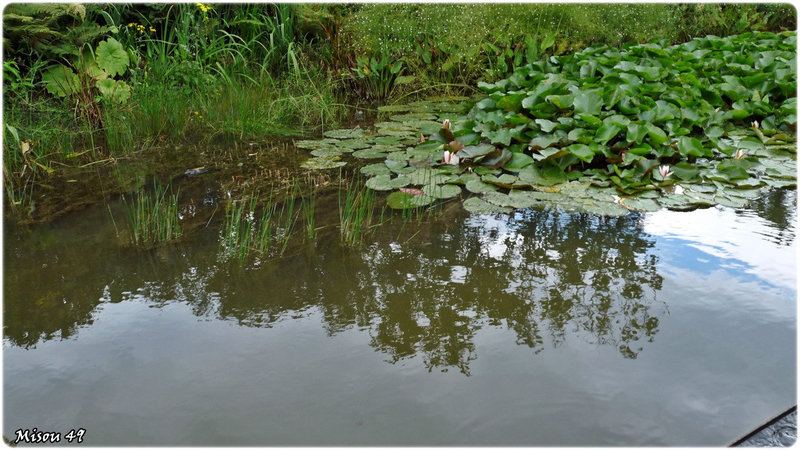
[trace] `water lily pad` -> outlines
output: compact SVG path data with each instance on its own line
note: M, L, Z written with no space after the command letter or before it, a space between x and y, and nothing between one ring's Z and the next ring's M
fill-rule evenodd
M630 198L625 198L620 200L622 205L631 209L639 211L652 212L660 210L661 208L660 204L656 200L652 199Z
M324 132L323 135L328 138L342 139L355 138L360 137L364 135L364 131L359 128L354 129L345 129L329 130Z
M372 144L371 145L372 140L368 139L345 139L347 140L342 140L337 143L336 146L344 149L355 150L369 148Z
M403 138L398 136L380 136L373 139L376 144L383 145L396 146L400 146Z
M531 191L513 190L507 194L503 194L499 192L489 192L485 193L483 198L490 202L499 206L510 207L516 209L525 209L530 208L536 205L541 205L545 203L537 196L535 191Z
M439 184L445 183L451 180L452 176L450 175L440 173L438 170L427 168L421 168L423 169L418 169L408 175L411 183L416 185Z
M407 209L415 207L411 202L415 195L399 191L396 191L391 193L386 197L386 201L388 206L393 209Z
M461 187L453 184L427 184L423 187L423 191L429 196L439 199L449 198L457 196L461 194Z
M404 162L405 163L413 157L406 152L404 151L395 151L390 153L386 156L387 160L400 161Z
M435 198L425 194L421 195L414 195L410 200L411 204L416 207L422 207L427 206L433 203L437 199Z
M498 206L488 202L487 201L477 197L471 197L463 202L463 207L472 214L487 214L506 213L511 211L511 208Z
M369 149L358 150L353 152L352 155L357 158L366 159L376 159L378 158L385 159L388 153L380 149L368 148Z
M373 125L382 133L386 130L401 131L407 132L411 134L417 134L415 129L404 124L397 122L390 121L386 122L378 122Z
M505 188L510 189L513 184L517 181L517 177L510 174L503 174L498 176L490 175L485 175L480 179L485 183L493 184L493 185Z
M435 121L439 118L435 114L428 112L424 112L422 113L413 113L397 114L390 117L392 121L400 122L421 121Z
M720 205L729 207L734 208L742 208L746 206L749 202L749 200L744 198L732 196L724 195L715 195L715 201Z
M384 165L389 168L392 172L400 174L401 173L405 174L414 172L417 169L413 167L409 167L405 161L398 161L390 159L386 159L386 161L384 161Z
M498 190L499 188L493 184L489 184L477 179L474 179L466 181L465 188L469 191L473 193L482 193L494 191Z
M340 158L336 156L321 156L319 157L312 158L301 163L301 167L308 169L315 170L320 170L336 168L346 165L346 162L340 160Z
M502 168L507 171L518 172L525 167L533 163L533 158L526 154L519 152L514 152L510 160Z
M318 139L314 140L300 140L295 142L295 145L297 148L310 149L310 150L322 148L335 148L335 146L339 141L335 139Z
M386 113L399 112L406 112L414 109L414 106L407 104L399 104L395 105L383 105L378 107L378 111Z
M479 144L472 146L467 146L462 149L458 152L458 156L463 159L474 159L479 157L484 156L492 152L496 149L494 145L488 144Z
M375 176L373 175L389 175L391 172L390 168L384 163L375 163L362 167L359 171L363 174Z
M366 185L369 189L385 191L397 189L408 185L412 181L405 175L400 175L393 179L390 175L377 175L367 180Z
M311 155L319 157L329 157L340 156L344 153L338 149L334 148L322 148L311 151Z
M622 206L614 203L604 202L599 202L595 203L584 203L583 207L587 212L598 215L607 216L623 216L629 214L630 211Z

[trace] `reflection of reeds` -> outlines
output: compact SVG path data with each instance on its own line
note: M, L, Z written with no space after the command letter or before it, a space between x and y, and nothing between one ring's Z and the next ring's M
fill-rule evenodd
M339 201L339 208L340 230L343 241L350 246L354 246L359 243L365 232L370 228L372 220L375 203L375 192L364 185L360 179L352 180L340 181L338 197Z
M131 240L134 245L148 247L174 240L181 236L181 231L178 207L178 193L173 193L170 186L161 187L155 181L152 193L141 189L129 202L123 195L123 202L126 208L129 225L132 233Z

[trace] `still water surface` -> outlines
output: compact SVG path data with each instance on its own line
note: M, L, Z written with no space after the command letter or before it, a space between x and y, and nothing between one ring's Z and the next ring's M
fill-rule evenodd
M85 427L87 445L279 445L283 444L394 445L726 445L796 403L796 191L777 191L741 211L719 207L689 212L666 211L611 219L539 209L494 216L471 216L463 212L423 225L411 240L398 223L385 225L356 251L342 246L335 231L322 232L318 240L281 258L240 267L218 260L218 231L212 226L180 245L143 252L120 246L103 206L24 230L6 224L4 258L4 435L11 438L19 427L62 432Z

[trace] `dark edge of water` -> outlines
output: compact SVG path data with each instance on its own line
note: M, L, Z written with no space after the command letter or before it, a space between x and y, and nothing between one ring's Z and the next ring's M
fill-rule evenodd
M733 443L728 447L751 447L756 446L761 447L757 441L766 441L773 446L783 446L778 442L772 442L771 436L776 430L772 429L777 423L785 420L786 424L797 428L797 418L796 414L797 408L797 404L772 419L766 423ZM752 443L747 441L753 440Z

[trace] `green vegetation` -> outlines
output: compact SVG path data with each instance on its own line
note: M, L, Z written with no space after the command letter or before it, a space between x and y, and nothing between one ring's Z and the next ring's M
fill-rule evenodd
M568 210L620 216L632 209L650 211L663 206L678 210L718 204L741 206L765 187L795 186L796 73L795 68L796 37L794 32L773 33L761 32L725 37L699 38L676 46L655 43L615 47L599 46L521 66L508 77L494 83L478 82L487 95L465 115L444 115L429 103L409 104L405 114L392 115L393 122L378 122L376 136L362 132L357 137L369 147L352 153L386 161L362 167L362 172L372 176L365 184L372 190L393 191L386 199L390 208L412 209L462 194L461 185L484 198L467 198L464 208L480 214L541 205L558 205ZM430 135L414 147L386 148L380 135L389 128L413 137L418 132ZM348 152L349 141L337 141L333 132L328 139L302 143L329 158Z
M375 194L373 190L366 188L360 178L352 180L341 178L339 186L338 197L339 212L340 234L343 242L350 246L356 246L361 240L372 225L372 221L375 208Z
M178 239L181 235L181 229L178 204L178 193L173 193L170 186L161 186L154 182L152 193L141 189L129 202L123 195L123 201L127 211L127 217L130 230L131 244L147 248Z
M241 267L252 252L256 252L260 256L268 256L275 228L274 219L276 214L277 206L273 201L273 192L271 192L261 208L261 214L257 216L256 212L259 201L259 193L250 194L249 200L243 199L231 202L227 207L225 223L221 231L222 235L220 242L221 248L220 257L225 258L236 257Z
M662 41L661 48L711 33L721 36L757 30L778 31L796 28L796 11L790 5L724 4L569 4L366 4L362 5L324 4L18 4L4 8L3 160L6 203L23 215L35 207L31 200L38 185L67 168L113 164L116 159L171 148L183 142L232 142L262 140L277 135L306 135L338 127L356 108L373 111L375 104L407 103L434 95L474 95L478 81L492 84L529 65L546 64L551 56L565 55L591 46ZM316 155L307 167L341 167L342 152L358 158L386 157L412 142L411 135L436 133L432 118L422 115L412 120L378 122L378 136L348 136L347 152L334 151L330 145L311 149ZM453 127L464 126L453 118Z

